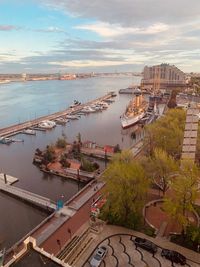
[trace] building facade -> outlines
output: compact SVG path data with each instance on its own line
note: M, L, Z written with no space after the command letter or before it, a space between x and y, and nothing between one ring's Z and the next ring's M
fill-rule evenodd
M179 69L176 66L167 64L160 64L162 65L150 66L152 67L145 66L144 69L143 74L143 78L141 81L141 87L144 88L156 90L173 88L178 87L183 87L186 85L185 78L185 74Z

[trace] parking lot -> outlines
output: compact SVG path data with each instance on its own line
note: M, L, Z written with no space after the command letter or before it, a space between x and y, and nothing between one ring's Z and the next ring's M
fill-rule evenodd
M129 234L116 234L106 238L94 248L92 252L88 258L85 262L83 266L88 267L90 266L90 262L96 250L99 246L104 245L109 249L106 256L103 260L100 266L113 267L124 267L128 266L143 267L168 267L175 266L173 267L182 266L179 264L175 264L161 256L162 247L158 247L158 251L153 255L149 252L141 248L136 248L134 243L135 237ZM199 264L188 260L185 266L199 267Z

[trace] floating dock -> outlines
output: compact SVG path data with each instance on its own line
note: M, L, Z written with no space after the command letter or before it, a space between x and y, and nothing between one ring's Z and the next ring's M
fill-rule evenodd
M54 120L60 117L65 116L71 114L75 114L82 111L81 110L86 106L89 105L94 104L99 101L103 101L112 97L116 95L112 92L111 92L101 97L96 99L88 102L84 104L78 105L76 107L70 108L67 109L59 112L54 113L50 115L43 116L36 119L31 120L18 124L7 127L0 129L0 137L9 137L20 133L24 130L28 128L30 128L34 129L40 123L45 120Z
M14 196L25 201L33 204L40 207L50 210L56 210L56 204L54 203L49 199L45 197L39 195L17 187L13 186L12 186L9 184L5 184L4 182L0 181L0 191L1 191L8 194L12 196Z
M0 173L0 182L4 182L3 183L7 182L8 185L11 185L18 181L19 181L19 179L15 177L2 173Z

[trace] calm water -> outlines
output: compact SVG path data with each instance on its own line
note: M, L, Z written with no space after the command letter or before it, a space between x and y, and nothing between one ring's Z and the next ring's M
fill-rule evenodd
M37 136L31 136L19 135L15 138L23 138L25 143L14 143L9 146L3 145L0 146L0 170L4 172L19 178L19 182L14 185L50 198L55 201L63 194L66 201L78 191L78 186L76 182L59 178L55 176L49 176L42 173L32 163L33 155L36 148L43 149L47 144L55 142L64 132L68 141L72 142L80 131L83 140L92 140L102 145L107 144L113 145L120 144L121 148L129 147L133 142L130 136L133 129L122 131L120 123L120 116L123 112L130 99L130 95L118 95L115 99L116 101L105 111L81 117L78 121L72 121L65 126L58 126L51 131L45 132L37 132ZM120 88L124 88L133 83L133 78L94 78L92 79L86 79L70 81L52 81L13 83L0 86L0 127L2 127L64 109L73 103L73 99L77 99L83 103L90 100L103 95L112 90L117 92ZM5 216L1 216L0 231L0 242L3 241L3 246L8 247L20 238L40 222L47 214L17 200L0 193L0 212Z

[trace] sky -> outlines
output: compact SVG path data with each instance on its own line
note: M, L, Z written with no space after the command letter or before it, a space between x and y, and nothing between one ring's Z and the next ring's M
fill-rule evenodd
M0 0L0 73L36 73L97 72L105 72L142 71L145 65L151 65L163 63L173 64L185 72L200 72L200 0L194 0L91 0Z

